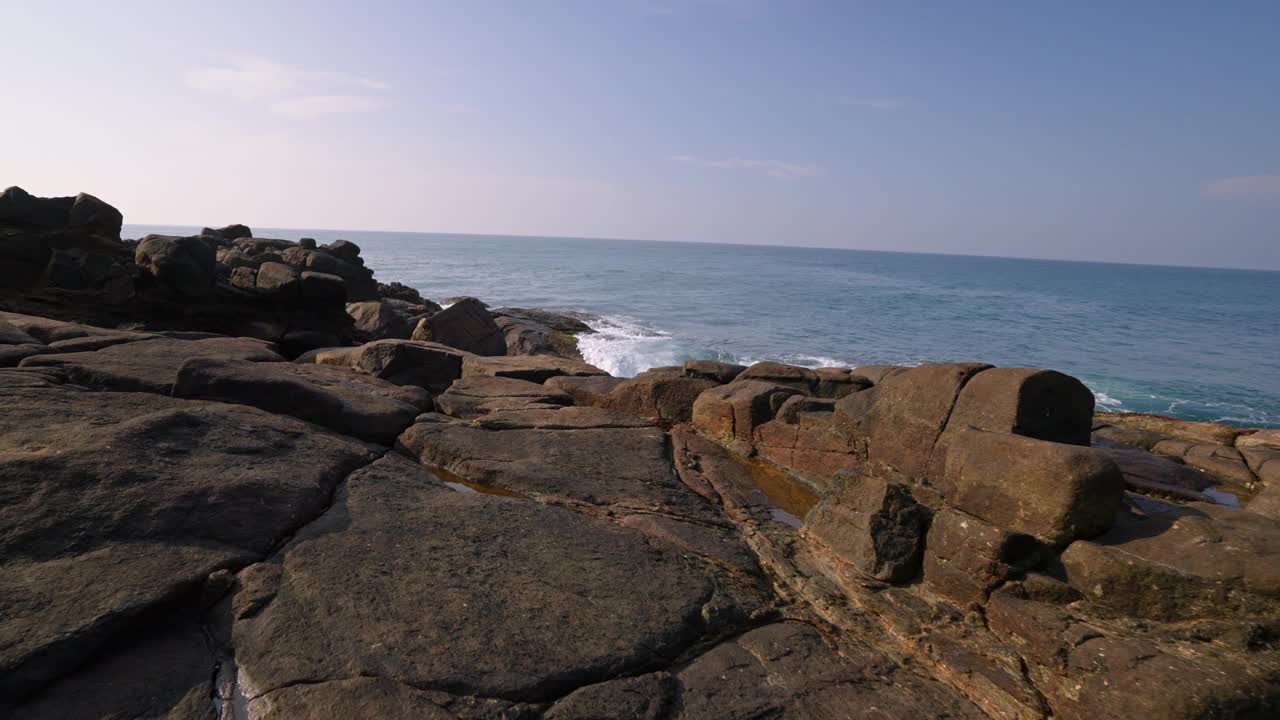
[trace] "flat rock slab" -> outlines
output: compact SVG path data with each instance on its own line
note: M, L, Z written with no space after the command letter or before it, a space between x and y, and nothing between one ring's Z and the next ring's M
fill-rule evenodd
M566 510L521 500L448 490L415 463L390 455L351 476L325 515L302 530L274 559L241 573L241 592L233 599L235 656L241 687L254 713L268 714L278 694L302 683L315 687L363 677L388 680L425 690L513 701L547 701L581 686L670 661L702 634L702 608L714 597L713 583L699 567L631 532ZM409 706L385 717L420 717Z
M709 506L680 483L670 462L665 434L658 428L613 425L601 427L597 418L582 419L585 410L604 414L604 421L636 423L638 419L593 408L567 408L561 409L494 413L482 420L499 430L466 423L418 422L398 439L398 444L427 465L441 467L476 484L491 486L549 500L564 500L603 506L620 505L624 507L682 515L705 513Z
M214 400L252 406L275 413L293 416L366 441L389 445L422 412L431 409L431 396L424 389L411 386L399 386L350 369L328 366L200 358L187 361L180 369L173 390L174 397Z
M477 376L457 380L436 399L436 405L440 412L462 419L473 419L498 410L511 410L534 404L570 405L573 401L569 395L550 387L528 381L501 377Z
M787 623L763 626L713 649L679 672L678 711L672 717L688 720L710 720L722 718L948 718L977 720L985 717L977 708L948 686L894 668L885 657L871 654L853 659L844 656L810 625Z
M577 377L606 376L607 372L581 361L551 356L538 355L530 356L496 357L470 356L465 358L462 365L462 377L489 376L519 379L537 383L542 383L552 377L563 376Z
M193 359L233 359L260 362L282 362L286 359L274 351L272 344L249 338L214 338L199 340L183 340L168 338L157 338L110 346L97 351L35 355L22 361L18 367L58 368L71 381L90 388L126 391L137 391L170 394L182 364Z
M142 393L100 393L55 386L33 371L12 370L1 373L0 395L7 409L0 417L0 555L6 562L0 577L0 697L22 697L72 668L109 642L140 613L191 590L214 569L245 564L265 555L282 538L321 512L340 479L377 456L368 445L320 431L306 423L241 406L190 401Z
M212 697L212 670L216 662L196 611L167 614L117 640L114 651L94 659L49 686L17 707L9 708L0 699L0 715L25 720L67 720L85 718L163 718L167 720L214 720Z
M1132 497L1112 528L1094 541L1076 541L1061 555L1069 583L1094 603L1137 617L1170 620L1239 615L1274 614L1280 602L1280 523L1257 514L1204 503L1193 503L1183 506Z

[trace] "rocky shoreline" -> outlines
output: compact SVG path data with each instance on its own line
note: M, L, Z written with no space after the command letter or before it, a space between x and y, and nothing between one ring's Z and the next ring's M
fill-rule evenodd
M121 213L96 197L38 198L11 187L0 199L0 569L0 716L19 718L550 718L1260 718L1280 715L1280 432L1095 411L1090 391L1058 371L965 364L812 369L696 361L617 379L582 361L575 337L591 330L578 319L529 308L490 308L473 297L436 304L408 286L379 283L353 243L256 239L245 225L205 230L200 236L120 239Z

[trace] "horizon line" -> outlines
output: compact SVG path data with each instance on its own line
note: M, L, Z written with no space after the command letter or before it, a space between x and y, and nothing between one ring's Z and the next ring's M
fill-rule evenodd
M978 253L932 251L890 250L822 245L786 245L707 240L684 240L608 237L510 234L506 233L447 232L412 230L376 230L372 229L289 227L260 226L263 231L277 231L331 233L372 233L474 237L623 242L711 245L737 247L762 247L807 250L826 250L907 255L927 255L949 257L1091 264L1183 269L1218 270L1237 272L1280 273L1280 268L1246 268L1231 266L1211 266L1170 263L1146 263L1105 260L1087 260L1050 257L989 255ZM155 223L126 223L122 226L186 228L200 229L210 226L202 225Z

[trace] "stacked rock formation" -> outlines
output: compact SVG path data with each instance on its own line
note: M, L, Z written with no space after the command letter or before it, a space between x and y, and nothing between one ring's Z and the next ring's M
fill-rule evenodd
M41 201L9 190L0 204L0 251L22 259L0 299L0 568L0 716L19 718L549 718L1137 718L1270 717L1280 712L1280 524L1273 503L1280 446L1274 432L1094 413L1091 393L1075 379L1053 371L968 364L812 370L769 362L746 367L702 360L616 379L567 352L576 319L460 299L442 310L408 287L376 284L353 245L258 240L243 225L125 246L102 203L91 198ZM55 257L92 258L100 250L129 284L55 281ZM122 302L100 310L106 292Z

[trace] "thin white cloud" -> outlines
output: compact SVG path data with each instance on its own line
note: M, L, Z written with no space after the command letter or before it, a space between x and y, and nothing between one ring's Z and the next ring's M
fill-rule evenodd
M843 98L840 102L846 105L861 107L884 111L900 109L904 104L902 100L891 98Z
M275 102L269 107L272 113L288 117L309 118L332 114L369 112L378 109L381 105L380 101L370 97L347 95L319 95L287 99Z
M184 79L190 87L211 94L248 101L277 96L293 89L298 83L300 73L283 65L269 61L251 58L243 58L232 62L230 67L199 68L188 71Z
M670 160L682 163L714 168L737 170L758 170L771 177L788 180L818 176L822 170L815 164L801 164L772 160L762 160L738 158L731 158L722 160L708 159L690 155L673 155Z
M316 71L293 67L269 60L251 57L234 57L223 66L192 69L185 74L186 83L194 89L217 96L233 98L244 102L271 101L269 108L275 114L293 117L307 118L336 113L367 112L381 107L383 103L377 95L390 90L391 86L386 82L340 71Z
M1208 181L1201 184L1201 194L1207 197L1229 198L1234 197L1259 196L1280 196L1280 175L1258 175L1221 178Z

